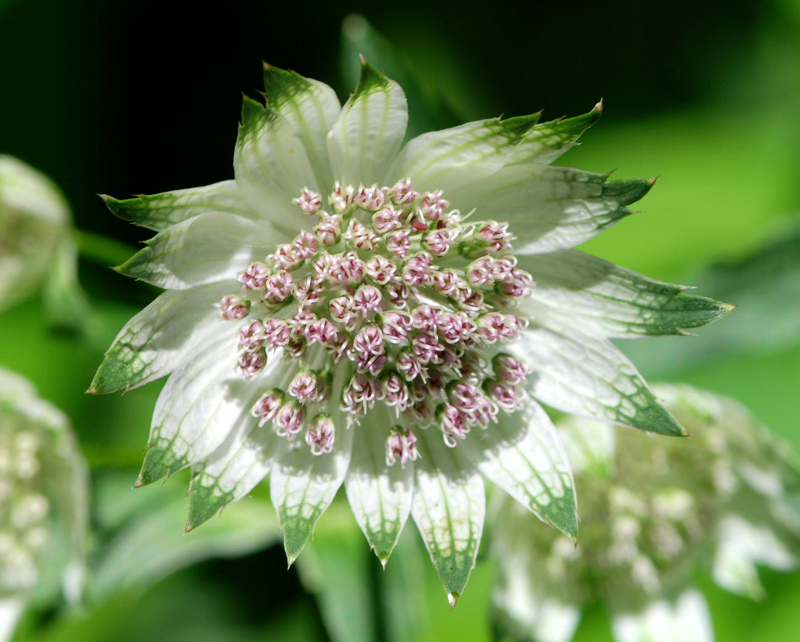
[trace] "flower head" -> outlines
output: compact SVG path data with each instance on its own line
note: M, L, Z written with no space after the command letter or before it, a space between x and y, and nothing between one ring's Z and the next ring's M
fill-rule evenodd
M88 475L66 417L52 405L37 397L34 389L24 378L0 367L0 597L3 601L3 620L0 627L4 632L11 627L35 588L38 595L46 594L54 588L40 585L42 577L51 579L63 572L63 587L67 597L73 600L79 596L83 574L84 537L86 528Z
M598 599L610 610L617 642L670 642L674 640L712 641L713 634L705 600L690 584L696 568L707 568L721 587L754 598L764 593L757 578L756 563L787 571L795 566L800 548L800 516L790 508L790 494L800 490L800 470L795 456L738 404L729 399L689 387L663 385L656 388L670 410L692 432L691 443L660 438L642 439L612 427L587 420L569 419L558 426L575 473L582 504L581 539L578 546L539 527L517 509L498 501L493 543L501 567L494 598L496 627L515 641L566 642L572 638L583 606Z
M540 401L559 409L666 434L682 434L679 425L657 402L640 376L608 338L654 334L677 334L721 316L728 307L625 270L572 249L630 213L626 207L650 190L653 180L608 182L608 176L548 165L600 116L600 107L581 117L537 125L538 116L484 120L420 136L403 145L407 119L405 96L399 86L365 63L356 91L342 107L328 86L266 65L266 106L246 98L234 159L235 179L205 187L125 200L105 199L113 213L159 233L119 271L168 289L121 331L96 375L92 390L102 392L134 387L170 373L155 411L149 446L138 484L146 484L190 465L193 471L189 525L193 528L268 476L290 561L299 553L314 525L341 485L371 546L385 564L410 513L418 525L451 599L456 600L474 563L484 519L483 476L500 485L540 517L573 536L577 527L572 481L566 458Z
M45 176L16 158L0 155L0 310L25 298L43 282L54 280L53 272L59 269L54 260L55 255L68 233L71 218L67 204L56 186Z

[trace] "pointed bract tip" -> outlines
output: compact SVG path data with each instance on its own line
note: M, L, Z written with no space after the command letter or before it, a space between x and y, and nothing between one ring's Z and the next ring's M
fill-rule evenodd
M386 570L387 562L388 564L389 555L384 552L385 553L382 553L378 554L378 558L383 570L385 571Z
M593 111L599 114L602 114L604 107L603 103L603 99L601 98L596 104L593 109L592 111Z
M146 485L142 479L143 478L139 477L134 484L132 488L133 489L137 489L142 487Z
M651 177L645 180L652 186L653 185L657 182L658 178L658 176L654 176L656 177Z
M452 592L454 593L448 593L447 595L448 601L450 605L451 611L456 606L460 597L460 594L456 592Z
M617 170L617 168L615 168L605 173L604 176L607 178L611 177Z
M734 311L738 308L738 306L734 304L723 304L724 311L723 314L727 315Z
M187 523L187 524L184 531L184 535L194 530L195 527L196 526L190 523Z
M362 67L367 66L368 63L367 62L363 54L359 53L359 57L360 63L362 66Z
M83 393L86 394L95 394L99 393L98 389L93 386L91 386Z
M106 204L109 200L113 200L114 199L110 196L106 194L97 194L97 196L103 200Z
M268 71L271 69L271 65L267 62L266 61L262 61L262 66L264 71Z

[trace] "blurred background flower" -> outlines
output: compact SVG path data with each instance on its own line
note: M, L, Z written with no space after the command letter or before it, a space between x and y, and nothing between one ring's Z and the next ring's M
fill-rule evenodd
M11 156L0 155L0 311L34 295L38 290L42 291L49 320L63 327L81 327L86 309L86 303L77 281L77 254L71 226L71 215L67 204L56 185L40 172Z
M377 574L359 532L349 534L334 505L320 522L304 577L325 610L338 596L323 581L331 574L350 588L367 579L351 602L363 608L325 630L316 603L302 589L279 547L264 548L277 532L261 495L244 500L195 533L182 537L183 518L185 478L130 493L141 457L141 429L149 424L158 384L117 397L82 397L102 354L126 320L155 297L155 290L131 284L107 268L128 258L131 248L97 247L88 231L131 245L149 234L111 218L95 193L153 193L233 177L229 153L234 146L243 90L252 96L261 84L261 59L335 85L342 99L353 86L353 50L361 51L408 89L411 113L429 113L433 122L413 123L420 131L485 117L545 110L543 119L584 112L603 97L604 118L562 162L602 173L617 168L616 177L661 176L639 213L584 248L613 262L663 280L693 284L740 309L697 339L648 341L624 346L647 377L689 382L735 397L799 450L797 380L800 369L800 235L792 214L800 209L796 177L800 171L800 8L795 0L685 0L644 6L635 0L509 3L430 2L317 4L239 0L228 3L164 0L25 1L0 3L0 51L3 55L0 148L52 177L69 200L80 230L81 282L91 297L98 330L88 338L54 335L45 327L42 303L32 298L0 314L0 362L34 380L42 395L64 410L77 428L94 477L93 522L103 583L93 594L99 602L84 617L64 619L40 612L25 617L18 635L21 640L138 640L147 635L165 640L276 639L326 640L338 629L347 640L370 640L382 629L393 640L490 640L488 605L493 564L481 558L457 609L445 613L438 581L425 560ZM727 594L701 578L719 639L794 641L800 576L762 573L768 599L758 604ZM162 567L148 543L174 532L177 545L233 519L238 509L263 520L247 534L247 547L234 548L235 536L215 530L216 541ZM575 639L611 640L608 623L599 609L587 609ZM332 556L321 550L323 528L342 534ZM362 11L381 37L358 19L350 20L343 42L341 24L350 12ZM158 520L141 507L164 501ZM211 555L227 557L164 574ZM360 581L344 571L358 567ZM342 628L357 621L360 633Z
M709 570L718 586L754 599L764 597L755 564L786 571L795 569L800 545L800 515L791 504L800 494L800 466L796 455L734 400L686 386L653 386L690 435L691 443L654 438L637 441L630 431L576 418L566 418L558 427L576 476L576 486L581 502L581 526L578 546L543 529L499 494L494 509L492 553L499 559L499 577L493 596L495 630L520 642L567 642L572 639L584 607L598 601L610 612L617 642L709 642L714 638L705 600L691 583L696 569Z
M66 598L73 603L80 599L84 577L84 568L87 542L88 472L68 420L55 406L39 398L32 383L0 366L0 640L10 639L17 619L29 600L45 604L53 600L55 592L61 587Z

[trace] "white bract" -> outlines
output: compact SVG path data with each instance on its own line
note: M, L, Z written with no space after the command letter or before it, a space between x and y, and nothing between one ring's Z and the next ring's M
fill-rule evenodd
M653 180L608 181L608 176L550 165L600 116L600 106L583 117L538 124L538 116L480 121L423 135L403 144L407 120L406 98L399 86L365 63L357 90L342 107L329 86L266 65L266 106L246 98L234 159L235 179L204 187L126 200L104 197L112 213L159 233L119 271L168 290L121 330L94 379L92 391L128 389L170 374L155 410L148 451L138 484L146 484L190 465L193 471L189 527L195 527L268 476L290 561L298 555L317 521L343 484L359 525L384 564L410 514L419 528L452 601L461 593L475 559L484 521L484 477L496 483L541 518L574 538L577 528L573 483L566 457L541 402L561 410L672 435L683 434L679 425L658 403L634 367L608 338L682 333L725 314L727 306L651 280L572 249L630 213L627 207L650 190Z
M0 640L10 639L17 618L31 596L45 598L52 589L48 583L60 579L67 597L73 601L78 598L83 575L83 562L87 513L87 471L66 417L49 403L37 397L34 388L20 376L0 367Z
M800 469L795 455L752 417L747 410L730 399L686 386L659 385L654 389L691 434L691 440L645 439L597 422L571 418L558 425L582 499L581 538L577 547L530 522L530 516L501 498L493 525L492 549L499 562L499 575L493 598L496 630L518 642L567 642L572 639L584 606L600 600L612 614L614 638L619 642L713 642L713 629L705 599L691 584L697 568L710 570L718 586L756 599L764 594L756 572L757 563L785 571L795 568L800 547L800 517L790 504L800 487Z

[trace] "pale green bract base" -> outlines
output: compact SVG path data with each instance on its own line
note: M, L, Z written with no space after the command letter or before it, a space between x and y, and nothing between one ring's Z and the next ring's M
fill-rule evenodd
M155 409L148 449L138 485L149 483L187 467L193 468L188 529L196 527L226 505L243 497L262 479L268 478L291 564L342 484L361 530L382 564L386 563L410 515L419 529L452 603L462 593L474 564L484 523L484 479L497 484L539 518L574 539L577 535L576 497L569 465L556 433L540 402L562 410L669 435L684 434L676 420L658 403L635 368L607 339L614 337L683 333L727 313L729 307L607 264L573 249L631 213L628 207L651 189L653 180L610 181L607 175L549 165L600 117L601 105L582 117L539 123L539 115L478 121L420 136L403 145L408 116L405 95L400 87L365 62L357 88L343 107L328 85L265 65L266 105L246 98L234 158L235 178L204 187L122 200L103 198L118 217L158 232L146 247L118 270L167 290L122 329L93 380L90 392L122 391L170 375ZM531 322L520 341L507 346L530 366L532 385L522 411L505 415L485 431L476 429L454 449L446 448L437 429L415 430L420 457L403 465L386 463L386 431L398 418L380 403L358 424L349 425L334 403L335 440L332 453L314 457L299 437L291 444L249 414L255 399L269 388L285 388L299 365L280 351L269 354L266 369L248 382L236 374L236 326L216 318L220 297L238 292L237 275L312 225L311 218L291 202L306 187L326 197L336 180L355 186L390 185L407 177L419 192L438 190L465 216L492 219L510 226L520 266L542 282L518 309ZM340 380L331 398L342 393Z

